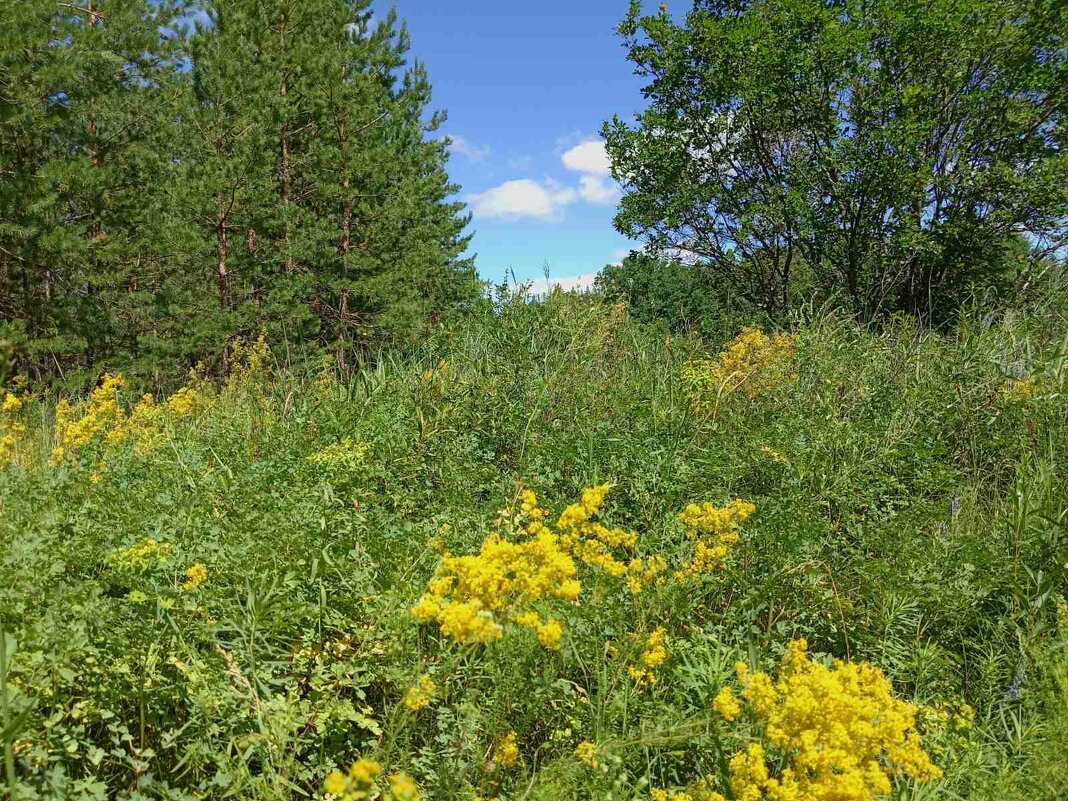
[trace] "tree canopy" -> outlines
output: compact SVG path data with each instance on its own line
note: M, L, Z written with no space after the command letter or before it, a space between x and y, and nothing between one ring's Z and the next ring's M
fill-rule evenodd
M73 384L105 368L158 377L203 360L222 369L234 340L264 334L275 344L295 342L333 354L341 362L386 340L408 337L436 317L477 297L478 285L470 259L465 258L467 217L445 170L447 144L434 134L445 117L429 110L430 85L423 65L408 60L409 37L394 13L372 19L369 0L92 0L81 5L29 0L5 12L0 29L0 335L12 341L21 369L38 379L62 378Z
M896 310L936 323L947 318L974 286L1003 291L1012 283L1022 242L1033 261L1054 252L1066 242L1068 62L1068 4L1055 0L698 0L680 25L666 11L644 17L637 1L619 28L637 73L646 78L647 107L632 125L616 117L603 128L614 172L627 189L615 222L621 232L646 240L651 250L713 270L765 312L787 310L798 295L839 298L863 321Z

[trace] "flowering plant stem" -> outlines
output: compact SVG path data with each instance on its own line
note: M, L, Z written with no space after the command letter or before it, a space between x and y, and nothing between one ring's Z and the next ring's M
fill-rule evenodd
M5 769L5 776L8 787L9 797L15 799L16 783L15 768L13 750L13 741L15 736L16 722L12 718L8 697L7 682L9 667L8 636L6 631L0 630L0 723L2 727ZM13 639L10 659L13 659L15 648Z

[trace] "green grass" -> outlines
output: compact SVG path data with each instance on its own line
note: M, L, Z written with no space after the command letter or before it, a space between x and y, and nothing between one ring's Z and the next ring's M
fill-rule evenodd
M964 325L949 338L919 333L904 323L876 335L830 315L797 326L796 381L753 400L731 395L711 422L691 411L679 373L683 362L724 344L666 338L596 300L556 294L542 304L504 300L495 313L441 332L415 355L383 357L374 367L340 379L283 369L222 394L211 409L175 423L165 444L145 455L129 444L106 448L102 481L91 483L99 453L90 447L79 464L48 468L50 404L30 404L19 465L0 471L0 627L7 632L4 721L16 798L320 798L323 776L363 755L414 775L425 798L648 799L650 787L681 787L717 767L718 730L707 711L736 658L771 670L789 640L803 635L815 654L873 662L893 680L896 695L924 704L966 702L976 709L976 726L951 735L931 731L925 742L946 773L939 783L897 787L897 798L1058 799L1068 794L1068 632L1057 628L1057 605L1068 593L1068 309L1053 299L1034 311ZM607 576L587 575L580 604L564 608L564 648L547 652L526 632L510 630L491 646L459 648L408 615L438 563L435 537L456 554L474 552L522 486L557 513L588 485L611 482L604 518L639 533L639 551L677 557L684 548L676 515L687 503L745 498L757 507L727 568L684 592L670 586L632 598ZM664 625L671 655L653 688L635 689L624 670L640 634ZM145 569L124 569L112 555L150 537L171 547ZM521 757L515 770L488 770L493 742L515 729ZM430 708L410 714L399 701L423 672L440 688ZM346 437L367 447L332 465L307 459ZM601 766L591 772L571 756L577 742L597 741ZM210 579L193 592L179 589L191 564L205 563ZM1035 378L1035 397L1014 399L1004 388L1027 375Z

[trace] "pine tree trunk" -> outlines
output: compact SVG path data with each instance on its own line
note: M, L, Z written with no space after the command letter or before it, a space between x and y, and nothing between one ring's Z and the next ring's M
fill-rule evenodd
M283 117L280 136L280 189L284 218L284 232L283 236L284 260L285 272L293 272L294 266L291 249L290 234L290 217L289 213L290 197L290 171L288 145L287 118ZM288 77L283 75L280 91L281 97L286 98L288 91Z
M216 267L219 303L221 309L225 310L229 308L229 303L227 257L227 238L226 229L227 213L223 209L222 197L217 197L218 213L216 221Z
M345 196L343 204L342 225L342 233L339 245L339 252L341 271L341 278L343 282L347 282L347 257L350 249L351 237L351 214L352 206L348 194L350 182L347 176L343 181L343 189ZM339 331L337 347L337 363L340 370L345 370L348 333L348 310L349 290L347 284L342 286L339 307Z

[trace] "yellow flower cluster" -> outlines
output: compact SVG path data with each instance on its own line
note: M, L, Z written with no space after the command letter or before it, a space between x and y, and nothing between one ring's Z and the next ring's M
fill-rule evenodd
M690 559L675 572L676 579L682 583L696 579L717 569L729 556L731 547L739 540L739 528L755 510L755 505L740 499L736 499L724 507L716 507L709 503L688 505L678 517L687 528L686 536L695 543Z
M684 790L670 791L664 788L655 788L650 791L650 801L724 801L723 795L714 789L717 783L715 775L710 773L699 778Z
M106 375L102 383L90 393L85 411L79 416L66 399L61 398L55 410L55 415L51 461L53 465L58 465L68 457L75 458L77 452L102 434L110 443L120 441L123 437L121 424L123 416L118 403L118 392L124 382L121 375Z
M502 620L509 620L535 631L541 644L548 648L559 648L563 626L556 620L543 621L532 607L537 602L550 599L575 601L581 589L574 561L557 536L542 521L544 513L537 505L533 493L528 490L521 497L521 520L526 538L518 542L507 539L499 532L493 532L484 541L478 554L458 557L445 552L427 591L410 612L421 623L436 622L445 636L462 643L485 643L503 636Z
M361 801L374 798L384 801L419 801L420 795L415 781L407 774L402 772L391 774L388 778L389 792L382 794L377 783L383 767L377 761L361 758L351 765L347 772L333 771L326 776L323 789L327 796L335 801Z
M167 422L187 418L212 406L214 401L209 384L197 370L190 370L188 383L158 405L151 394L144 394L121 427L122 431L116 438L123 439L132 435L140 452L149 453L164 444L168 438Z
M567 507L552 526L531 489L521 491L516 513L501 512L499 525L509 536L495 530L484 540L477 555L455 556L445 550L425 593L410 612L419 623L437 623L443 635L462 643L486 643L502 637L504 621L534 630L541 646L553 650L560 648L564 625L555 618L543 619L534 605L555 600L569 602L577 600L581 590L576 561L623 580L635 595L647 586L662 584L669 565L662 556L653 554L643 559L624 555L638 543L636 533L606 526L596 520L609 488L607 484L584 489L580 501ZM729 546L738 540L737 529L755 507L738 499L721 510L708 504L690 506L681 516L695 542L694 557L677 572L676 577L689 578L710 571L726 558Z
M643 559L639 558L631 559L627 565L626 583L631 593L637 595L647 586L661 586L664 582L664 574L667 569L667 562L662 556L654 554Z
M356 801L369 798L374 790L376 780L381 772L381 765L375 761L361 758L350 766L347 772L333 771L326 776L324 784L324 791L331 796L342 801Z
M543 622L536 612L529 610L515 616L514 622L521 626L534 630L539 643L544 647L550 650L560 650L563 631L562 623L553 617Z
M519 751L517 741L517 732L511 731L497 743L494 749L494 765L504 768L510 768L516 765L519 755Z
M206 566L202 563L197 563L189 567L185 572L186 580L182 585L182 589L188 592L196 590L208 580L208 571Z
M420 796L418 788L412 777L405 773L401 772L392 774L389 777L390 793L388 797L389 801L419 801Z
M692 404L699 408L712 407L720 397L728 395L737 390L752 399L768 393L796 379L791 367L792 358L796 348L797 337L780 332L770 337L757 328L745 327L716 358L690 361L682 367L682 378L689 384L686 391Z
M364 464L372 446L368 443L354 440L346 435L340 442L334 443L313 454L309 455L306 460L310 463L320 467L347 472L355 471Z
M1021 379L1017 379L1013 378L1007 379L1001 388L1001 393L1004 398L1010 401L1019 402L1024 402L1033 399L1036 394L1036 382L1032 377Z
M241 337L237 338L230 346L230 370L224 390L229 394L248 388L261 388L270 371L271 350L266 341L265 334L261 333L255 342Z
M154 562L163 561L170 555L172 548L170 544L158 541L153 538L146 538L126 548L113 551L106 558L107 562L115 567L136 570L142 570L148 567Z
M594 519L599 513L609 488L608 483L584 489L580 501L565 508L555 524L561 544L580 561L613 577L624 578L629 590L638 595L646 586L662 584L667 564L662 556L652 555L646 558L629 558L619 552L633 549L637 543L637 534L617 528L609 528ZM537 508L533 493L527 489L526 493L536 513L544 517L544 512ZM536 526L545 528L539 521Z
M743 662L736 666L743 698L756 719L763 724L765 739L784 756L778 777L771 774L763 744L755 741L731 757L729 764L731 792L738 801L868 801L874 797L891 793L893 779L904 775L922 783L939 777L942 773L923 750L915 727L916 707L893 697L890 683L879 669L867 663L836 661L832 669L808 659L805 639L792 641L775 680L761 671L750 674ZM732 694L717 696L717 711L730 720L740 712ZM715 792L714 801L722 801L723 796Z
M182 419L211 406L213 402L207 382L195 371L190 371L190 381L159 405L150 394L144 394L127 417L120 405L118 394L124 382L122 375L107 375L99 386L92 390L83 411L75 407L62 397L56 405L51 462L55 466L68 459L76 460L80 451L101 436L106 445L119 445L132 436L141 452L149 452L166 441L166 422Z
M712 706L713 710L719 714L729 722L733 722L740 714L741 710L741 705L736 697L730 687L724 686L713 699Z
M685 791L673 792L669 794L667 790L659 788L651 790L650 795L651 801L680 801L695 801L695 797Z
M640 684L653 684L656 680L655 670L667 660L669 652L666 646L666 633L663 627L658 627L651 632L646 640L640 659L641 665L628 667L628 673L632 679Z
M17 444L26 427L20 423L17 416L25 401L17 395L10 392L4 392L3 402L0 406L0 468L5 467L13 461Z
M619 529L610 529L593 519L599 512L609 488L607 484L584 489L580 501L565 508L556 523L562 545L584 563L615 577L625 577L628 573L628 563L617 557L612 549L631 549L637 544L637 534ZM640 564L634 572L640 575L641 569Z
M599 767L599 762L597 758L597 747L595 743L588 740L584 740L578 744L573 753L576 759L591 769L595 769Z
M436 685L429 675L425 674L420 677L417 684L408 689L404 698L404 705L411 711L416 712L426 708L430 703L436 690Z

